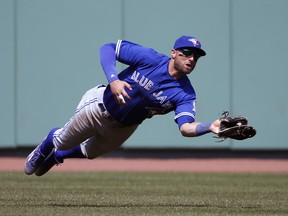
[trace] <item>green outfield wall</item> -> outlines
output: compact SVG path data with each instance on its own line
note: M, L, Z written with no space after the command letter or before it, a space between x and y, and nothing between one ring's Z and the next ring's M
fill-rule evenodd
M183 138L173 120L173 113L161 117L157 116L143 123L136 132L123 146L127 148L218 148L264 150L288 149L287 131L288 109L287 83L288 79L287 55L288 45L287 11L288 0L176 0L104 0L0 0L0 97L1 101L0 124L0 148L35 146L43 139L52 127L61 127L70 119L83 93L90 88L100 83L107 83L99 61L99 47L105 43L125 39L148 46L168 55L176 38L185 34L198 37L207 53L207 57L200 59L196 70L189 76L197 93L197 121L208 122L218 118L223 110L229 110L232 115L243 115L248 117L252 125L256 127L258 133L255 138L244 141L232 141L216 142L211 134L196 138ZM119 72L125 66L118 64Z

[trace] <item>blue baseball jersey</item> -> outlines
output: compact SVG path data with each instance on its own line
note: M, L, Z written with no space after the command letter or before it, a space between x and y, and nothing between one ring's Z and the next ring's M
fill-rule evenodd
M189 122L194 122L196 113L195 108L196 94L187 76L185 75L180 79L175 79L169 74L168 69L170 59L171 58L163 54L158 53L153 49L144 47L128 41L120 40L115 44L110 44L115 50L116 60L129 66L117 75L119 79L125 81L131 85L132 89L133 90L125 89L131 98L131 100L125 98L127 105L118 105L115 100L108 85L104 93L103 101L106 108L111 115L118 121L126 125L139 124L147 118L150 118L157 114L165 114L172 111L175 111L175 121L179 127L183 124Z

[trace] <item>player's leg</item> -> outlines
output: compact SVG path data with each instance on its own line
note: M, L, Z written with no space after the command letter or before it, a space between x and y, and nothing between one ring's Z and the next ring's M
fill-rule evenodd
M58 165L64 162L64 159L69 158L86 158L86 157L82 152L80 145L77 146L77 147L67 150L60 150L54 149L49 155L42 163L35 173L36 176L41 176L48 172L53 166Z
M25 167L25 172L28 176L29 175L33 174L40 165L50 153L53 149L54 148L53 141L53 135L55 131L59 129L60 128L55 128L51 130L47 136L42 142L42 143L37 146L28 156L26 160Z
M119 148L135 131L137 129L138 125L132 125L134 126L124 127L113 127L112 126L113 130L106 131L104 127L103 133L107 133L109 135L102 136L104 135L101 135L97 137L96 136L86 141L81 144L81 148L84 155L85 154L87 158L92 159L115 150Z
M63 128L59 129L54 129L49 133L47 137L40 145L36 147L34 151L27 157L25 165L25 173L29 175L33 174L40 166L48 155L53 151L54 147L62 149L69 149L74 148L81 143L87 139L95 134L95 126L98 122L97 116L100 116L97 108L97 103L99 94L102 94L102 91L98 92L99 86L86 92L83 96L78 106L74 115L70 120Z
M69 158L87 158L92 159L104 154L112 151L116 149L124 143L124 141L128 139L136 129L137 125L129 127L114 128L112 132L111 130L109 136L102 136L99 134L88 139L76 147L72 149L66 150L62 150L56 149L48 156L35 173L37 176L41 176L48 172L53 166L64 162L64 159Z

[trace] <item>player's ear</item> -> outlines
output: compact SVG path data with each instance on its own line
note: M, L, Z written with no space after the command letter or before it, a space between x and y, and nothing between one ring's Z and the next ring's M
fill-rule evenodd
M177 50L173 49L171 51L171 58L174 59L175 59L176 55L176 51Z

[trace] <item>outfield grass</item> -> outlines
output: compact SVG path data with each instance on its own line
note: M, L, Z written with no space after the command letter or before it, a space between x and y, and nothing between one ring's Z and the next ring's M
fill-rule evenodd
M46 215L60 216L67 215L73 216L88 215L133 215L137 216L146 215L239 215L288 215L288 174L228 174L158 173L102 173L49 173L43 177L27 176L22 173L0 173L0 216L17 215L21 216Z

